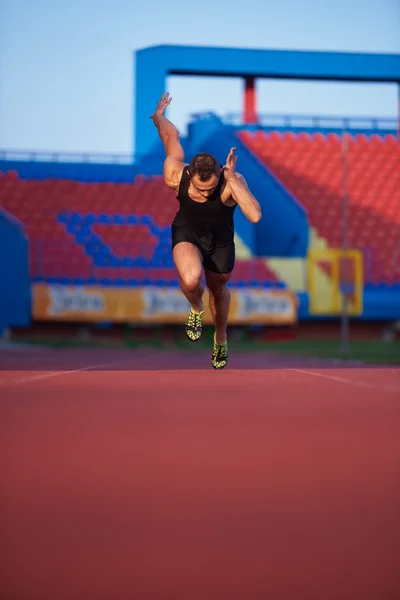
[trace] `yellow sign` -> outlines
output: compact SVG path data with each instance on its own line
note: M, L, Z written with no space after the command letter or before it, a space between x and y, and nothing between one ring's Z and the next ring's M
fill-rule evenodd
M190 306L180 289L146 286L138 288L116 287L52 285L37 283L32 285L33 309L33 318L37 320L66 321L86 321L109 322L143 323L180 324L186 319ZM259 288L243 288L231 290L231 303L229 320L231 324L294 324L297 320L297 296L289 290L278 290ZM212 324L212 319L208 304L208 293L205 291L204 300L205 309L204 324Z
M360 315L363 310L363 285L364 281L363 266L363 255L360 250L347 250L331 249L313 249L309 251L308 262L309 314L330 315L337 315L342 312L345 294L348 300L348 314L353 315Z

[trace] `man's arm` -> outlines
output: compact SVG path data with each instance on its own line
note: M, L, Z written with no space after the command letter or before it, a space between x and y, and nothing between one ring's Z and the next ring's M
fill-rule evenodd
M225 166L223 167L224 175L231 192L232 197L239 206L244 214L250 222L255 223L260 222L262 215L261 206L248 188L247 184L243 176L236 172L237 155L234 154L235 148L231 148Z
M180 135L178 130L164 115L166 108L172 100L167 92L166 96L163 93L161 99L157 104L157 109L151 117L161 139L163 143L166 154L166 158L164 162L164 179L167 186L175 189L179 184L182 171L184 164L184 154L182 146L180 142Z
M262 215L261 206L250 191L243 176L236 172L235 176L228 180L232 196L250 222L255 223L260 222Z

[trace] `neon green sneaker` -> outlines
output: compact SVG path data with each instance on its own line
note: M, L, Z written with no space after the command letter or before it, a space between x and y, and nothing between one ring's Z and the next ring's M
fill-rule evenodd
M185 331L187 336L190 340L194 342L198 341L201 336L202 332L202 322L204 314L204 310L199 313L195 312L192 307L185 324Z
M217 344L215 340L215 333L214 338L213 353L211 358L212 366L216 369L220 369L224 368L227 364L228 360L228 354L227 341L223 344Z

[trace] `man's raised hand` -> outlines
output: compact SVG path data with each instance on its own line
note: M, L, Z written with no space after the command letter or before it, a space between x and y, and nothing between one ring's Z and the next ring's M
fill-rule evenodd
M223 168L224 172L225 179L228 180L234 178L236 175L236 164L238 156L234 154L236 149L235 147L230 149L230 151L227 158L226 163Z
M165 111L167 107L171 102L172 101L172 97L170 97L169 93L166 94L162 93L161 100L157 101L157 107L154 114L150 116L151 119L153 119L155 114L162 115L164 115Z

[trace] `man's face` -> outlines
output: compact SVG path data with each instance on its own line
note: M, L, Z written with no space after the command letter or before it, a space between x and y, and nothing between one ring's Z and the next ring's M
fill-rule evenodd
M191 183L195 188L203 197L208 198L213 192L217 186L219 179L215 174L210 177L207 181L201 181L196 174L191 177Z

